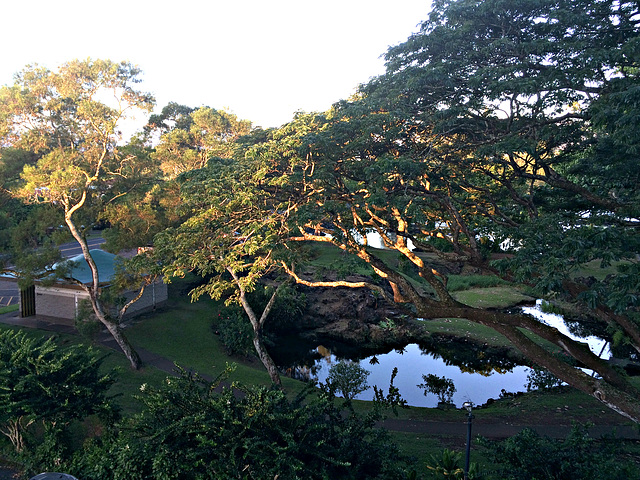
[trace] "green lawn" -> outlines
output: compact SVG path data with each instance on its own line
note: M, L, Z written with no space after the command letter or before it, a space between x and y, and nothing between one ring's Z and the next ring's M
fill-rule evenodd
M460 302L473 307L480 308L491 308L500 309L513 306L523 302L532 302L536 299L522 293L517 289L512 286L496 286L487 288L472 288L465 290L453 292L453 297Z
M16 305L6 306L0 307L0 314L3 314L11 312L18 311L19 309L19 305L15 304Z

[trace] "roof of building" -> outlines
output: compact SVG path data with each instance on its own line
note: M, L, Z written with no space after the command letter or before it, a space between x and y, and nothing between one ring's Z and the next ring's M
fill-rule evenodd
M115 274L116 268L121 259L115 255L99 249L91 249L90 254L98 269L100 283L110 282L114 278ZM91 271L87 262L83 254L67 259L74 264L69 276L75 280L85 284L93 282Z

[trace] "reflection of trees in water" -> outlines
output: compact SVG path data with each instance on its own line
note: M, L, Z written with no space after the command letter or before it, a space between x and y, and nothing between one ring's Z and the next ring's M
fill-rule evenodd
M436 359L441 359L448 366L456 366L463 372L480 374L484 376L488 376L495 372L501 374L509 372L515 367L523 364L510 357L508 349L488 346L487 344L476 344L450 337L441 337L428 344L419 344L422 354L431 355Z
M329 366L333 363L333 357L337 361L343 360L360 361L366 359L373 365L378 364L378 356L387 354L393 351L401 355L405 353L405 345L375 350L358 348L353 346L332 342L312 343L296 337L281 339L279 343L273 347L271 353L280 369L286 376L303 381L311 381L317 374L321 367L317 361L321 359ZM419 345L422 354L432 356L443 361L445 365L458 367L462 372L471 373L477 373L484 376L488 376L494 373L502 374L510 371L515 367L522 364L510 356L507 348L471 343L463 339L437 336L430 342L424 342Z

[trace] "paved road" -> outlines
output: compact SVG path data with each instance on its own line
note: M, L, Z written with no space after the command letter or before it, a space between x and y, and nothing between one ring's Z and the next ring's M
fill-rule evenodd
M59 249L63 257L67 258L71 258L82 253L80 245L75 241L60 245ZM97 248L104 244L105 242L104 238L98 237L90 238L87 242L90 249Z
M15 305L19 303L19 294L17 285L15 281L9 280L0 280L0 307Z

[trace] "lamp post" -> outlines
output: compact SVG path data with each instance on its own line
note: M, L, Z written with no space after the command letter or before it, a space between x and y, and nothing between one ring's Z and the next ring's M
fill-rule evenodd
M464 480L468 480L470 461L471 434L472 426L472 421L473 417L472 412L473 403L468 401L464 402L462 406L466 409L468 413L467 418L467 432L466 455L464 473Z

